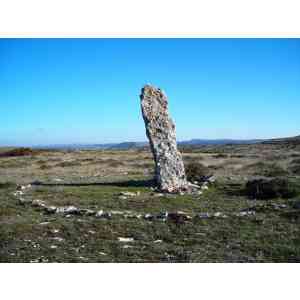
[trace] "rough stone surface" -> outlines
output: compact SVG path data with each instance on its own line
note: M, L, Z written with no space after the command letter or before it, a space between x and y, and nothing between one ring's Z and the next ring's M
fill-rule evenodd
M187 190L189 186L186 177L183 161L181 155L177 149L175 126L169 115L168 108L168 101L166 95L159 89L149 85L146 85L142 90L140 97L143 118L145 123L146 132L154 158L155 164L155 178L160 190L165 192L174 193Z

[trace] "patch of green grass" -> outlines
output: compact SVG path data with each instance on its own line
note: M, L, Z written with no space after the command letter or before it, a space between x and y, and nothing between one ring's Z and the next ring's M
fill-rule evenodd
M121 219L102 220L91 217L76 217L66 218L60 215L45 215L29 207L20 206L12 198L1 195L1 208L10 209L10 218L0 215L0 221L4 222L0 228L0 262L24 262L35 261L58 262L289 262L300 262L299 231L299 224L287 218L281 216L280 212L270 212L260 213L255 217L197 220L181 224L170 222L151 222L143 220ZM150 200L149 207L143 203L140 207L135 199L130 205L130 199L123 208L131 208L143 210L147 210L154 205L154 210L179 209L191 210L230 211L247 206L247 201L239 198L226 199L219 190L213 189L202 198L194 199L187 196L178 196L170 199ZM61 196L65 197L68 193L72 193L73 204L77 205L79 200L83 206L84 199L91 198L104 204L102 198L110 197L120 190L113 187L94 187L85 189L74 188L72 192L68 188ZM118 241L118 237L131 237L135 240L131 243L122 243ZM118 202L115 207L121 209L122 204ZM106 200L114 203L115 199L111 198ZM53 192L46 189L50 196ZM137 189L127 188L132 191Z
M234 184L218 183L210 188L201 195L175 195L167 194L159 197L152 193L150 189L146 187L122 186L107 185L103 184L70 186L44 186L38 187L31 191L28 195L31 199L41 199L52 205L62 206L67 205L74 205L83 208L110 210L127 210L140 213L158 213L164 211L183 211L193 214L204 212L223 212L227 213L234 212L244 209L252 205L253 201L248 199L244 194L245 185L240 183ZM119 198L120 193L125 191L134 192L140 191L140 196L127 197L126 199Z
M300 211L295 204L300 199L271 199L267 202L250 200L243 193L244 183L238 179L230 180L219 178L217 182L201 195L197 196L187 195L165 195L161 197L154 196L144 176L130 176L121 174L114 178L107 176L101 177L102 183L88 184L100 179L92 177L79 178L77 174L69 176L60 169L61 173L41 178L35 174L36 179L54 182L55 176L67 182L76 182L72 185L64 185L60 182L49 186L36 186L27 192L24 197L28 199L40 199L52 205L69 205L96 210L129 210L140 214L179 211L183 211L189 214L224 212L230 217L224 218L194 219L188 222L178 223L171 221L150 221L142 219L126 219L115 215L110 219L99 219L92 216L72 216L68 218L60 214L46 214L41 209L19 204L18 199L12 195L16 188L15 184L5 182L13 179L3 177L0 186L0 262L28 262L32 261L43 262L300 262ZM80 157L80 152L74 161L88 164L97 162L108 166L111 161L107 162L109 151L88 151L95 157L93 161ZM201 147L197 150L191 149L189 153L209 153L213 155L220 153L233 153L234 148ZM116 164L124 163L124 168L130 164L128 156L136 157L134 152L122 152L125 156L123 162L120 156L120 151L111 151ZM256 215L243 217L231 216L232 213L254 208ZM11 161L28 164L34 162L28 157L20 157L16 160L2 158L0 162ZM118 194L123 191L140 192L139 196L120 199ZM118 237L131 237L135 241L127 243L118 242ZM286 208L276 210L271 204L285 204ZM35 167L44 163L34 160ZM49 163L52 158L46 157L45 164ZM135 163L149 163L141 159ZM248 173L255 172L255 167ZM54 157L53 164L58 162ZM24 183L28 179L25 174ZM235 150L238 156L240 150ZM15 169L10 173L16 173Z
M15 188L16 186L16 184L12 182L0 182L0 189L4 189Z

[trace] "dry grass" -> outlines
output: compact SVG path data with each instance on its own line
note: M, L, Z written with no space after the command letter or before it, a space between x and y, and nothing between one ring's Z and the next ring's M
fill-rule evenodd
M299 183L299 173L291 171L298 165L300 149L283 147L276 145L238 145L234 146L204 146L197 149L186 149L183 157L186 163L199 162L213 171L217 179L216 184L199 196L166 195L158 198L146 183L153 175L153 165L151 153L147 150L113 151L92 150L84 151L40 151L33 156L0 157L0 262L26 262L31 261L70 262L300 262L300 254L299 209L295 208L299 197L285 199L275 198L269 200L253 201L243 194L246 181L258 175L276 176L284 171L291 173L292 179ZM188 213L218 212L222 211L228 213L250 209L257 211L254 217L202 219L178 224L174 222L152 222L141 219L127 219L113 218L109 220L96 219L91 217L73 216L69 218L55 215L48 215L39 210L29 206L19 205L17 200L12 196L17 184L27 184L37 180L50 185L33 188L25 197L44 200L53 205L74 205L82 208L112 210L130 210L140 213L182 210ZM118 237L134 237L134 242L127 248L118 241ZM118 194L125 191L140 192L139 196L120 199ZM282 210L275 210L273 204L283 204L287 207ZM56 237L62 238L62 242L52 239ZM53 250L52 245L58 246Z

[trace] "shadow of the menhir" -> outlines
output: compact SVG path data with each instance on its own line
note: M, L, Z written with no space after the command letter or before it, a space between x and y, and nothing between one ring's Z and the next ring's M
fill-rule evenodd
M57 187L61 186L64 187L78 187L83 186L81 187L90 186L99 186L130 187L155 187L156 183L154 179L149 179L147 180L130 180L126 181L106 182L85 183L46 183L38 181L32 182L31 185L36 186L42 186L49 187L53 186Z

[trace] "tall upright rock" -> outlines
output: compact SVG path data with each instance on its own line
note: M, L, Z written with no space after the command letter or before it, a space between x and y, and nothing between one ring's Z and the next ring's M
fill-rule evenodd
M155 177L159 190L167 192L174 193L187 190L189 185L186 178L183 161L181 155L177 149L175 126L169 115L168 108L168 101L166 95L159 89L149 85L145 85L142 89L140 97L143 118L145 123L146 133L150 143L151 150L153 154L155 163Z

